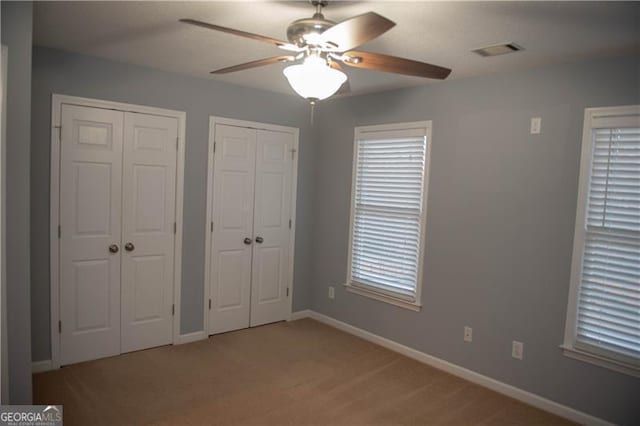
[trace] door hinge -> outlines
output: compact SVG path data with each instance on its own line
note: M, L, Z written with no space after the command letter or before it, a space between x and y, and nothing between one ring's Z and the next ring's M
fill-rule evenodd
M217 142L214 141L213 150L214 155L216 151L216 148Z
M297 150L293 149L292 148L291 153L292 160L294 160L295 155L296 151Z
M58 225L58 237L60 240L61 236L61 227L62 226Z
M177 222L174 222L174 234L177 234Z
M61 333L62 327L61 322L62 321L58 321L58 330L61 335Z
M287 286L286 291L286 297L289 297L289 289Z
M176 315L175 314L175 304L172 304L172 316Z
M59 140L57 141L61 142L61 138L62 126L60 125L56 126L53 127L57 129L58 129L59 135Z
M211 299L209 299L208 306L209 310L211 309L212 303Z
M210 226L210 231L213 232L214 228L214 223L215 222L211 221Z
M289 219L288 225L290 230L292 227L292 219Z
M176 140L176 149L178 152L179 148L179 137L177 137Z

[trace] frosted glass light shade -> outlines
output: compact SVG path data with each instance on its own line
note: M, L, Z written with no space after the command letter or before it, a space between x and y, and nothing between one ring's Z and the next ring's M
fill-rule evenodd
M317 56L310 56L301 64L288 66L283 72L294 91L304 98L312 100L322 100L327 98L334 94L346 80L347 76L342 72L332 68L327 64L325 60Z

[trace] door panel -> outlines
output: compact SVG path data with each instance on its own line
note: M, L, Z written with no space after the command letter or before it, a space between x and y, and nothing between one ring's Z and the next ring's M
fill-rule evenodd
M109 327L110 317L109 283L110 279L109 262L106 260L86 260L73 262L73 286L74 304L76 315L75 331L80 332L84 332L105 330Z
M166 259L162 255L158 256L133 256L132 258L134 279L132 281L134 286L133 291L133 302L134 306L132 319L134 323L161 319L165 310L164 304L165 298L164 289L157 284L165 282L164 272Z
M76 235L88 235L86 236L108 235L110 228L111 218L112 212L110 208L112 191L111 182L112 164L81 163L79 162L72 165L75 169L74 184L76 191L76 216L75 229Z
M251 279L251 244L244 244L245 238L253 239L253 215L256 130L217 124L215 129L216 151L214 158L213 199L213 236L212 240L210 282L211 306L209 321L209 333L213 334L249 327Z
M177 119L136 113L124 113L123 194L122 221L122 353L171 343L173 323L174 227L175 216L176 170L178 126Z
M261 285L256 285L258 293L256 298L261 302L276 302L281 299L283 290L280 285L282 281L284 271L281 271L282 255L282 251L280 247L269 247L261 250L256 278Z
M218 257L218 271L217 275L218 283L218 292L212 296L218 301L217 306L218 310L221 311L243 308L243 292L244 288L243 284L247 279L248 272L246 268L245 254L244 250L228 250L226 251L220 251Z
M172 180L170 176L167 176L167 167L163 166L137 165L133 165L133 181L131 184L134 188L134 192L135 196L133 200L134 218L134 222L132 228L136 233L163 233L166 229L167 221L165 215L167 212L167 192L166 182Z
M61 346L60 361L62 365L120 354L120 253L110 253L110 245L120 245L121 231L120 219L121 205L121 175L123 112L83 107L62 104L61 125L60 224L60 296Z
M292 179L292 152L294 144L293 135L280 132L257 130L257 151L255 181L254 231L255 239L252 267L253 275L250 325L255 326L286 319L289 306L289 301L287 292L289 271L289 239L291 230L289 228ZM262 243L258 242L261 237Z

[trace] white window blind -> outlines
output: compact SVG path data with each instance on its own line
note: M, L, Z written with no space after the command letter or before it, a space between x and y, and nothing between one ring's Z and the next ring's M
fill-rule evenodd
M350 272L350 284L367 287L372 290L411 301L416 301L421 262L421 239L424 216L425 173L427 161L427 138L425 129L408 131L404 130L362 133L356 139L354 174L354 193L353 197Z
M615 358L630 359L640 361L640 127L610 127L592 129L592 146L588 193L580 284L577 306L576 335L576 347L611 355Z

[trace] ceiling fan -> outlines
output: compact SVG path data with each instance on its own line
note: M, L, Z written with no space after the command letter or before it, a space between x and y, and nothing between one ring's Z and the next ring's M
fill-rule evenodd
M294 90L313 104L338 92L349 92L349 86L341 64L351 67L436 79L444 79L451 73L450 69L422 62L381 54L351 50L381 35L393 27L395 23L373 11L350 18L339 23L326 19L321 10L329 3L325 0L312 0L311 4L315 7L315 14L310 18L305 18L294 21L287 28L287 42L269 37L217 25L192 19L180 19L181 22L268 43L292 53L253 61L212 71L211 74L223 74L283 62L302 62L288 67L283 72Z

